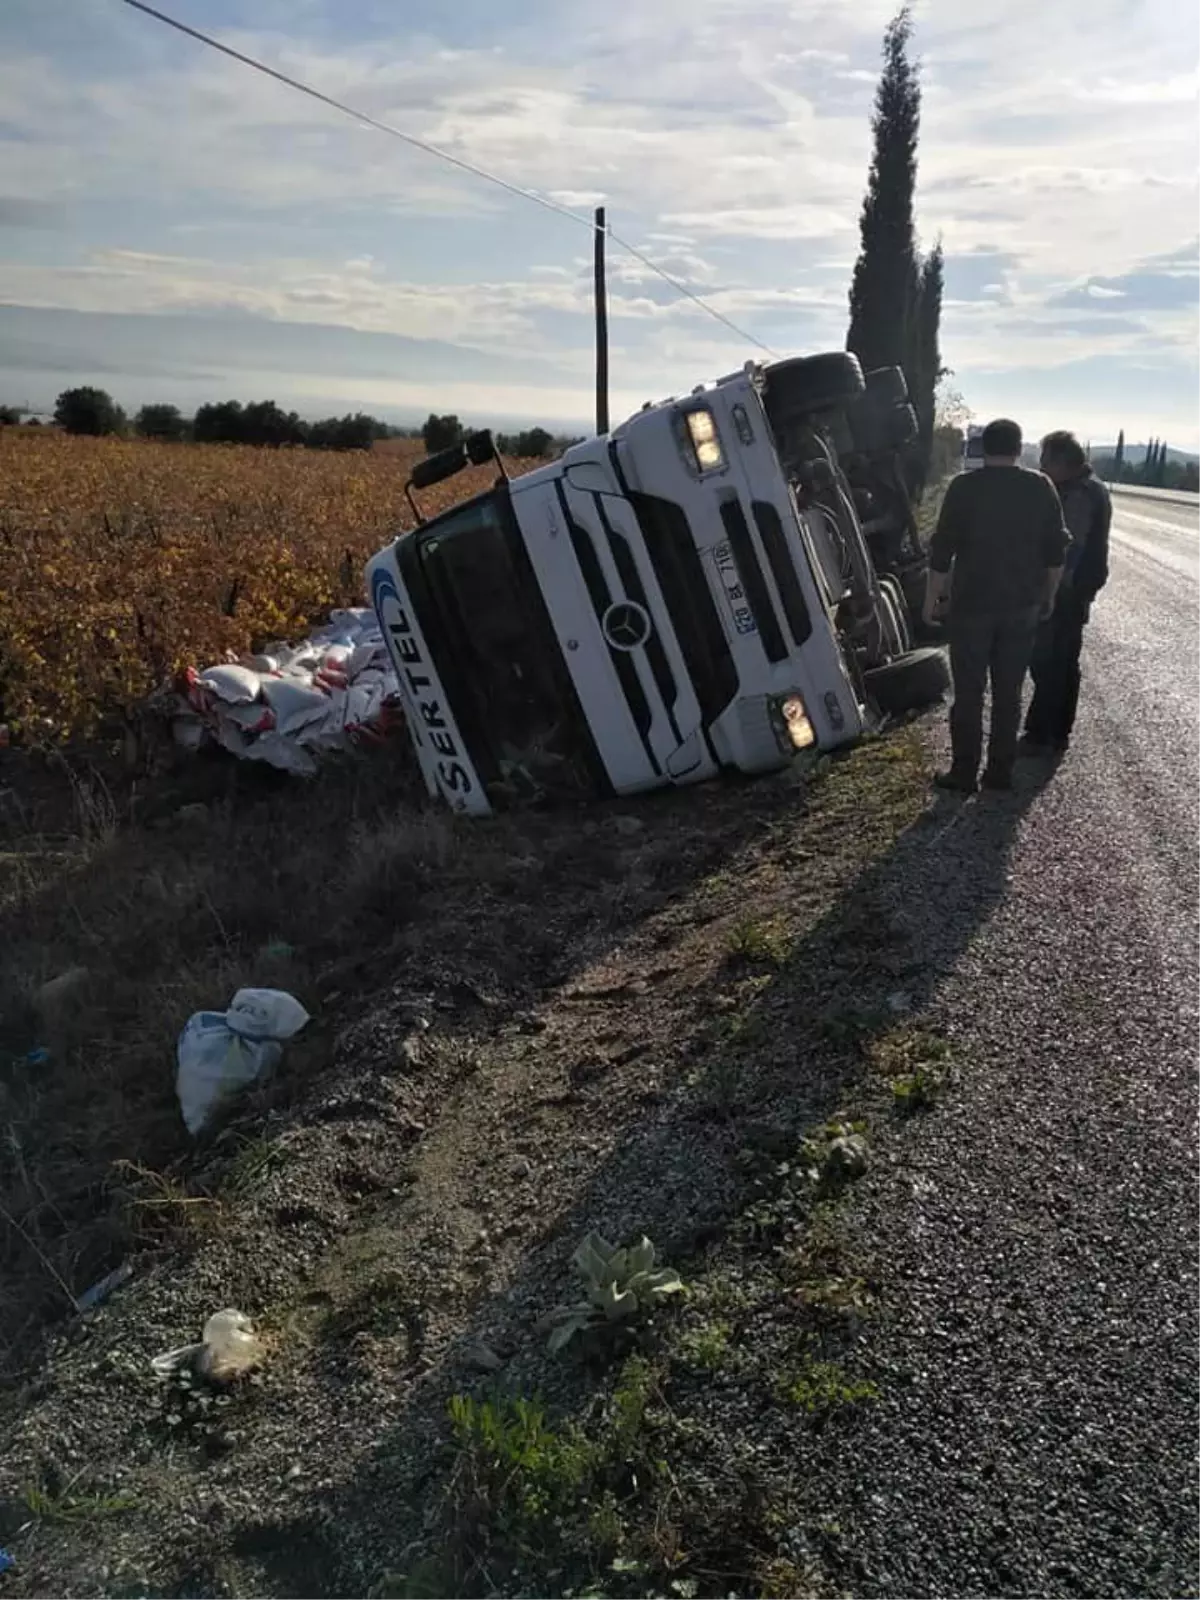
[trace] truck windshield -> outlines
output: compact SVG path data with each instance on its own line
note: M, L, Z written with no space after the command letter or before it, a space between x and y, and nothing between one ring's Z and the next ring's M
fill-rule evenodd
M440 518L414 536L421 570L456 658L455 679L471 702L469 720L485 745L491 769L514 798L565 799L597 790L597 761L512 511L507 487L498 487Z
M967 439L965 450L966 458L972 460L982 460L984 455L982 437L977 435Z

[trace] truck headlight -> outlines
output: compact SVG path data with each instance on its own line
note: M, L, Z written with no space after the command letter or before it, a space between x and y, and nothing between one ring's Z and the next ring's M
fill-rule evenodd
M697 466L701 472L713 471L724 464L723 454L712 413L706 408L697 408L686 413L686 424Z
M807 749L816 744L816 734L801 696L796 692L774 701L774 708L778 720L777 726L790 747L798 752Z

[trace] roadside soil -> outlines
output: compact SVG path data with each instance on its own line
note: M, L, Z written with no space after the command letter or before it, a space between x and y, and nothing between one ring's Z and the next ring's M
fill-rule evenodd
M862 1335L875 1297L875 1270L845 1201L855 1177L827 1159L833 1140L887 1141L953 1066L919 1019L933 982L908 913L907 855L946 817L930 804L920 734L909 728L782 778L673 794L625 805L467 825L418 808L400 753L327 774L318 786L212 793L154 791L117 804L97 774L73 777L74 834L31 782L10 814L6 1063L3 1076L5 1303L0 1538L16 1563L3 1580L12 1594L835 1593L854 1580L854 1561L812 1499L823 1457L852 1449L856 1415L875 1393ZM195 1006L224 1006L242 982L292 989L314 1016L270 1084L254 1092L216 1134L192 1144L177 1125L172 1036ZM619 1243L647 1234L688 1292L629 1333L547 1355L545 1314L578 1295L571 1253L590 1228ZM151 1374L154 1354L196 1340L208 1315L230 1305L249 1313L268 1347L261 1371L225 1390L184 1390ZM79 965L88 973L68 1011L39 1009L38 982ZM97 1308L78 1314L66 1299L121 1263L132 1275ZM500 1439L520 1395L541 1397L544 1419ZM448 1419L454 1395L477 1407Z

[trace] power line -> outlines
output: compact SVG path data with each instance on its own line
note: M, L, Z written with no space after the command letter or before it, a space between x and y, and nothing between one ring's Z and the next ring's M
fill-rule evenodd
M610 229L609 236L616 244L655 272L671 286L729 329L740 338L746 340L772 358L777 360L777 353L757 338L739 327L726 316L672 275L665 271L643 252Z
M366 126L395 138L472 176L495 185L511 195L534 203L594 232L595 225L593 220L533 190L521 187L480 166L367 114L224 43L141 0L123 0L126 4L190 38ZM651 259L646 254L610 229L608 235L616 245L648 267L679 293L691 301L740 338L773 357L776 353L754 336L743 329Z

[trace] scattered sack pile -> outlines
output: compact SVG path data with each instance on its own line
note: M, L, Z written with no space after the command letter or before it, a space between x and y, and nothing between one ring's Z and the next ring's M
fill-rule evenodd
M334 611L328 624L299 645L273 644L258 656L247 656L186 674L186 691L172 707L172 730L177 743L193 751L211 738L237 757L261 761L306 777L317 772L315 753L344 748L348 742L381 738L401 715L399 688L375 614L368 607Z

